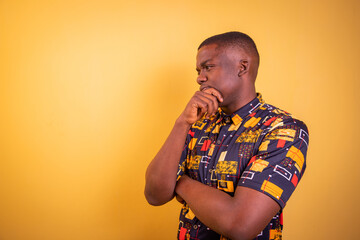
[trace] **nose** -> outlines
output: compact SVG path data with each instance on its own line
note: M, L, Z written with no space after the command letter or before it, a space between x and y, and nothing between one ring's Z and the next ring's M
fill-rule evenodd
M202 72L201 70L200 73L198 75L197 79L197 83L200 85L208 80L207 79L207 78Z

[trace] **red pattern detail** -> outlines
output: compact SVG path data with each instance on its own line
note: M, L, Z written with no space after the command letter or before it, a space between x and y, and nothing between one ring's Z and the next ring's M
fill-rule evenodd
M248 164L248 166L254 162L256 160L256 156L253 156L250 160Z
M298 179L297 175L294 174L292 179L291 180L291 181L295 187L296 187L298 183Z
M207 151L211 143L211 140L207 139L209 140L205 140L202 146L201 151Z
M279 139L277 144L277 148L283 148L285 146L286 140L280 139Z
M264 123L265 126L269 126L276 118L277 117L273 117L271 118Z
M183 227L181 227L179 235L179 240L185 240L185 236L187 231L187 229Z
M254 112L248 116L253 117L254 117L256 113L257 112Z
M194 137L195 132L192 132L190 129L188 133L188 134L192 136L190 137Z

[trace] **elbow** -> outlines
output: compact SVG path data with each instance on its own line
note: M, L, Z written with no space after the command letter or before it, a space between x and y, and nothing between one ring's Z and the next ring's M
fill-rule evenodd
M176 182L177 181L164 181L163 178L162 178L157 175L147 175L145 181L145 185L144 194L146 199L149 204L155 206L159 206L164 204L170 201L174 196L174 190Z
M156 200L157 199L146 197L147 202L151 205L154 206L160 206L164 204L164 203L161 202Z
M147 201L150 205L155 206L160 206L166 203L168 201L162 201L151 194L147 193L145 189L145 193L144 194Z
M156 191L153 189L148 189L150 188L146 186L145 189L144 194L147 201L150 205L155 206L160 206L170 201L174 196L174 194L169 194L168 192L160 191L162 190Z

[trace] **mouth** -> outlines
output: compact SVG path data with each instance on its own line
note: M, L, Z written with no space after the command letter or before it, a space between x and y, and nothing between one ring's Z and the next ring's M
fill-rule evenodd
M200 91L203 91L209 88L210 88L212 87L202 85L201 87L200 85Z

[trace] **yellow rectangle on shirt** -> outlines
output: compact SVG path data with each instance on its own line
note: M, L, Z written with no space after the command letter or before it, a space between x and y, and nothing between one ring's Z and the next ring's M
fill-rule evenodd
M251 171L262 172L269 164L269 162L264 160L258 159L252 164L252 165L250 169Z
M189 160L187 162L187 168L190 169L197 170L199 169L199 165L201 158L201 156L197 155L194 157L191 156Z
M227 192L232 192L230 193L234 192L234 185L232 181L219 180L218 183L218 189L219 189L223 190Z
M212 143L210 146L209 153L208 151L208 156L212 156L213 154L213 152L215 148L215 144Z
M256 118L254 117L253 117L249 119L244 125L245 128L252 127L254 127L261 119L261 117Z
M223 153L222 151L218 160L219 161L224 161L225 159L225 157L227 153L227 151L223 151Z
M268 146L270 142L271 141L267 140L263 142L262 142L259 148L259 151L267 151L268 147Z
M303 167L304 161L304 156L301 151L297 148L293 146L292 145L287 153L286 157L288 157L295 161L298 166L295 165L298 169L300 173L302 168Z
M189 145L189 149L192 150L193 150L196 144L197 140L197 138L192 138L190 141Z
M276 185L266 180L265 179L260 189L268 193L276 198L276 199L280 199L281 195L282 195L283 189L282 189Z
M240 126L241 126L241 122L238 124L234 124L234 123L229 127L228 131L237 131Z
M215 134L220 132L220 125L216 125L213 130L213 131L211 132Z
M192 220L194 219L195 215L190 208L187 210L190 210L186 213L185 218Z
M278 132L278 134L283 135L285 135L289 137L294 138L296 133L296 130L292 129L279 129Z
M289 129L280 129L276 131L275 132L275 139L288 141L293 142L295 137L296 131L297 130Z
M221 174L229 174L236 175L238 166L238 162L236 161L218 161L217 165L216 166L216 173Z
M273 240L277 240L281 239L282 234L281 230L277 229L270 229L270 238L268 239Z
M233 123L236 125L242 124L241 123L243 120L240 116L236 114L236 116L235 114L232 118Z

